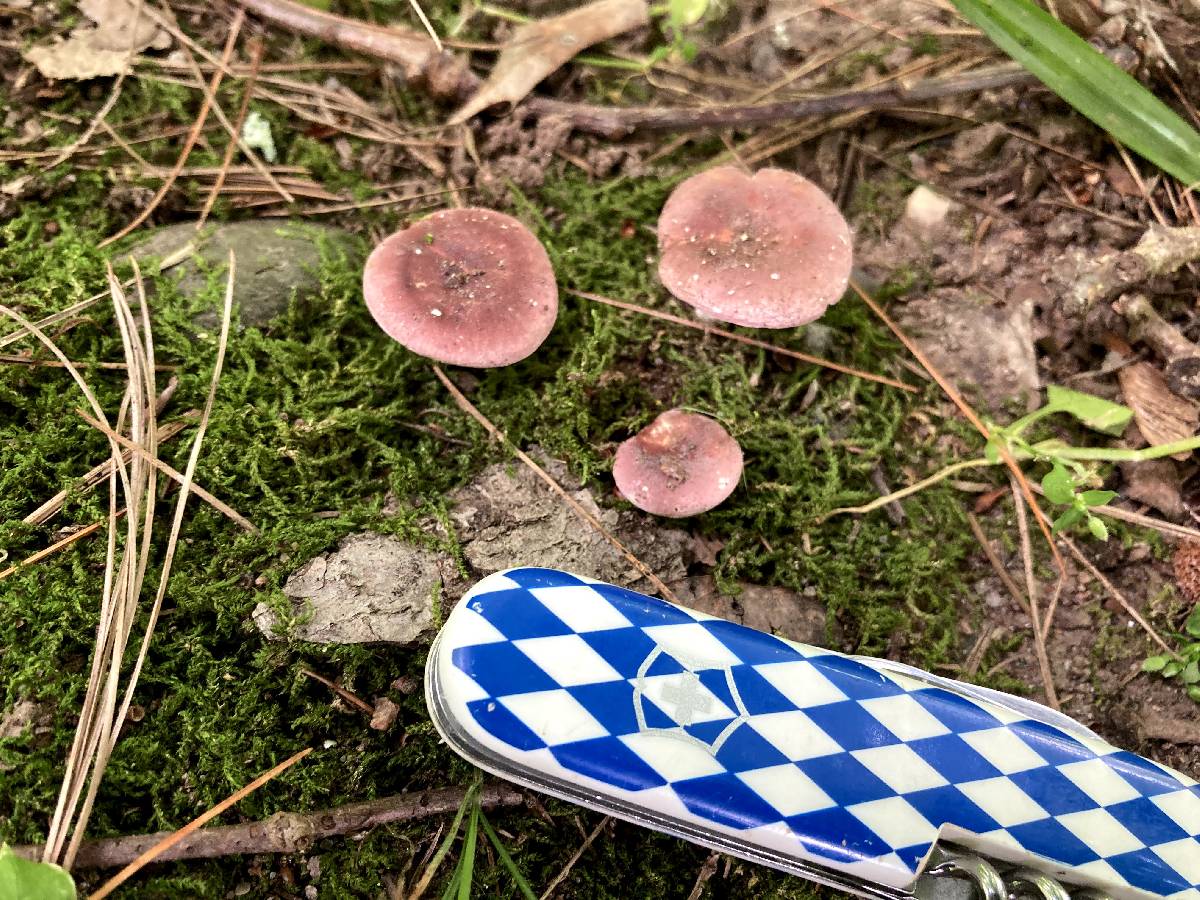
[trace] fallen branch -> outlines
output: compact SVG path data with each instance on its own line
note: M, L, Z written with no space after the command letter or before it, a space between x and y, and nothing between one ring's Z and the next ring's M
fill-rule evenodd
M1019 66L1006 64L963 75L929 79L910 86L891 86L764 104L725 104L697 107L652 106L636 107L614 107L558 101L542 97L528 97L513 113L533 118L560 117L580 131L616 139L636 131L695 131L766 124L856 110L882 110L1004 87L1035 84L1035 78ZM386 28L323 12L290 0L237 0L243 7L280 28L399 65L406 82L421 87L437 98L461 101L478 88L480 81L460 59L438 50L430 39L412 30L394 26Z
M1128 250L1105 255L1086 266L1082 274L1068 288L1062 299L1062 312L1071 317L1084 315L1097 304L1117 297L1140 285L1150 277L1172 273L1184 265L1200 258L1200 227L1182 227L1170 228L1150 227L1135 246Z
M158 855L154 862L213 858L242 854L291 853L305 852L318 839L361 833L384 824L434 817L454 812L463 800L464 789L447 788L438 790L406 793L309 813L279 812L265 820L200 829ZM126 865L173 832L88 840L81 845L75 863L76 868L102 869ZM518 806L524 801L521 792L505 783L483 787L479 797L485 809ZM40 858L42 847L31 845L15 847L16 854L32 859Z

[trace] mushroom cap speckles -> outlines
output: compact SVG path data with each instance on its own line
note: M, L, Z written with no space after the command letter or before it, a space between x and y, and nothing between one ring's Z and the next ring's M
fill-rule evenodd
M742 474L743 458L739 445L718 422L706 416L675 409L662 413L651 424L619 446L613 466L614 481L621 494L637 507L652 514L669 517L686 517L710 510L728 498L738 484Z
M384 240L370 254L364 270L363 289L368 309L381 328L409 350L440 362L480 368L509 365L531 355L552 331L557 315L558 293L552 266L543 246L523 224L508 215L487 209L469 208L440 211Z
M670 292L706 316L748 327L788 328L814 321L845 292L853 262L850 229L834 203L815 184L796 174L777 169L763 169L751 176L731 167L717 167L683 181L670 196L659 218L660 278Z

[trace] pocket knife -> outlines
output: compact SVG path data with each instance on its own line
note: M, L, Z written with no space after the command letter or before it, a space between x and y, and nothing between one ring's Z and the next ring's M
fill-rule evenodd
M604 813L858 895L872 898L1031 897L1200 900L1200 785L1184 774L1110 745L1079 723L1040 704L880 659L849 656L787 640L609 584L549 569L518 568L488 576L462 598L436 639L426 670L426 696L432 720L450 747L477 766L508 780Z

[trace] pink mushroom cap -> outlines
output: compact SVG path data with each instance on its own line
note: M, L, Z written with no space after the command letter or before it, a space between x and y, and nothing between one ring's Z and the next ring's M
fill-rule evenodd
M479 208L442 210L381 242L371 253L364 268L363 289L369 312L386 333L413 352L444 363L481 368L509 365L527 357L541 345L554 326L558 305L558 291L552 266L543 246L521 222L503 213Z
M683 181L668 199L658 221L661 281L673 295L713 319L749 327L788 328L814 321L845 292L853 263L850 228L833 202L813 183L794 173L767 168L750 176L733 167L717 167Z
M727 499L739 483L743 467L743 456L739 445L718 422L704 415L673 409L661 414L651 424L618 446L613 468L614 481L621 494L637 507L652 514L669 517L684 517L706 512Z

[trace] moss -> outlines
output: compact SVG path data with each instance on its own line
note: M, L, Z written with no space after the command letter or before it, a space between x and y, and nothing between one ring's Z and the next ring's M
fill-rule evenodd
M421 695L398 696L390 686L399 676L421 677L424 650L265 642L248 621L256 602L279 602L287 573L346 534L371 527L438 546L417 524L430 511L444 515L444 496L502 453L454 408L422 362L380 335L360 303L359 273L365 245L347 251L326 246L319 297L263 330L247 329L233 340L197 480L263 528L249 536L205 506L191 506L161 623L137 694L146 716L128 727L106 777L91 828L96 835L178 827L285 756L307 745L321 750L244 802L224 822L263 817L275 810L320 808L415 788L469 782L473 770L444 748L429 725ZM565 295L552 340L531 361L478 375L472 399L520 445L542 444L608 498L612 445L667 405L684 404L721 417L747 450L747 480L731 501L693 526L725 541L717 577L786 585L819 596L840 626L843 650L894 653L923 666L955 659L963 561L971 546L958 495L942 487L910 500L902 527L880 515L816 523L830 509L874 496L868 477L877 465L894 484L945 461L912 438L910 412L930 400L821 371ZM104 548L93 538L0 582L0 709L30 697L52 710L53 732L0 743L7 784L0 805L0 837L17 842L38 840L50 814L91 647ZM105 456L104 444L69 412L78 401L59 370L14 368L0 378L0 546L17 560L53 541L56 527L93 521L104 514L102 493L78 493L49 527L13 523ZM663 305L647 262L654 254L653 236L642 228L623 238L624 222L652 223L674 179L645 178L596 184L556 174L538 195L513 201L547 244L563 285ZM44 206L31 207L0 230L0 291L29 315L41 315L102 290L105 258L94 243L116 225L95 199L104 182L82 174ZM577 863L570 878L574 896L686 897L707 852L621 824ZM370 897L425 849L429 823L381 828L362 841L321 842L323 896ZM282 891L287 872L304 874L296 860L222 861L161 866L139 877L128 897L222 897L240 883L256 898ZM179 368L175 412L201 403L216 348L189 325L194 310L217 303L216 278L205 297L180 298L165 279L158 283L154 311L159 358ZM548 804L553 824L518 810L494 815L532 884L547 884L579 844L574 818L587 830L598 819L566 805ZM847 299L828 315L831 356L851 364L881 371L898 348L855 301ZM402 706L396 727L384 735L332 704L328 691L300 673L306 667L336 677L365 699L389 694ZM104 303L60 338L70 357L84 361L117 358L119 346ZM799 881L740 862L719 883L729 896L810 897L813 890ZM501 896L515 896L506 876L481 856L480 883ZM119 402L120 377L99 372L91 378L106 408ZM433 421L466 447L403 426ZM399 514L385 519L380 510L388 492L401 499ZM166 460L180 466L187 445L167 445ZM380 224L400 224L384 211Z

